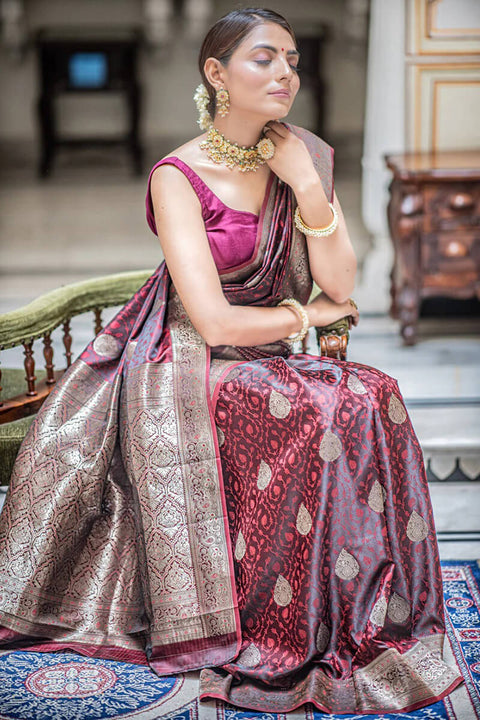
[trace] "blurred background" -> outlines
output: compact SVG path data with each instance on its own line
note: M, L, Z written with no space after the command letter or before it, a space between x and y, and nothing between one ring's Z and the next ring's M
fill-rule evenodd
M301 87L288 121L312 130L335 148L335 186L359 260L356 297L362 319L350 338L348 359L376 366L397 378L425 454L441 549L444 558L480 558L480 121L480 3L475 0L275 0L266 5L288 17L295 30L301 55ZM210 0L4 0L0 1L0 314L18 309L43 293L67 284L117 272L156 268L162 260L160 245L146 225L144 203L148 173L156 161L199 132L193 94L200 79L196 59L207 27L229 10L251 4ZM93 338L91 318L72 319L73 357ZM2 366L23 368L22 346L1 351ZM53 339L55 364L61 366L64 352L60 339ZM111 308L103 317L104 323L116 312Z

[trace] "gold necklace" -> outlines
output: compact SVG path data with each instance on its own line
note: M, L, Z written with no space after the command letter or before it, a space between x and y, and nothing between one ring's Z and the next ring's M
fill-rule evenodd
M241 172L252 171L256 171L268 159L273 158L274 148L273 142L267 138L263 138L255 145L248 148L229 141L212 125L211 125L207 132L207 136L205 140L201 141L200 148L206 150L208 155L213 162L224 164L230 169L238 168Z

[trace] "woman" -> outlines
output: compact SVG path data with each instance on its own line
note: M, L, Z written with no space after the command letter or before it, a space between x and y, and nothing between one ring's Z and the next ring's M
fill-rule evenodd
M457 670L443 662L444 625L441 575L431 506L420 449L394 378L367 366L291 352L291 344L311 326L325 325L349 313L355 325L359 315L349 296L354 284L355 259L333 183L333 149L309 132L283 123L299 88L298 54L292 29L284 18L270 10L250 9L231 12L215 24L206 36L199 58L204 87L197 94L205 134L191 140L155 165L150 174L146 201L149 226L158 235L166 261L85 350L50 394L20 449L2 517L0 540L2 641L44 651L69 648L90 655L148 664L161 676L200 668L200 699L220 698L240 707L284 713L309 702L325 712L360 714L409 710L435 702L463 681ZM314 279L325 292L308 303Z

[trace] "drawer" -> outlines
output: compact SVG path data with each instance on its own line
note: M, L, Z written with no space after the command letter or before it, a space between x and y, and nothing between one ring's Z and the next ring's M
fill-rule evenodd
M480 231L480 183L465 183L458 183L426 184L423 189L424 229L426 233L438 230L471 229Z
M443 231L433 234L421 236L421 265L423 273L478 273L480 269L480 229L476 231Z

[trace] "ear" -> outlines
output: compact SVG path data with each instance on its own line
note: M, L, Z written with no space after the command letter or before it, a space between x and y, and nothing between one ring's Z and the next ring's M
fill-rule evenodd
M224 85L224 79L225 69L222 64L218 59L212 57L208 57L204 64L204 69L205 75L209 83L216 89Z

